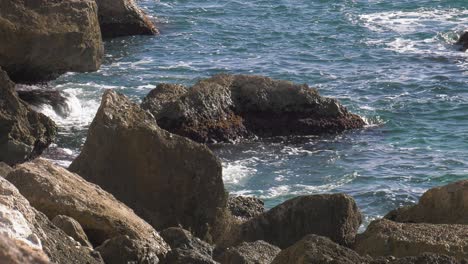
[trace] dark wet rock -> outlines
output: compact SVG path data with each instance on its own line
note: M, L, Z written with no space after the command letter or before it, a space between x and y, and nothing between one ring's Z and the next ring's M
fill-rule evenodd
M241 219L242 220L247 220L259 215L264 212L264 202L260 199L254 197L240 196L230 196L228 200L228 207L232 215Z
M227 196L222 179L221 164L214 154L205 146L168 132L158 127L153 117L126 97L108 89L104 94L101 105L89 129L87 140L80 155L71 164L70 169L107 190L135 210L137 214L159 230L175 226L180 226L192 231L194 235L208 241L223 233L228 219L227 204Z
M216 258L217 261L224 264L270 264L276 256L281 250L277 247L260 240L261 241L249 242L245 242L235 247L229 248L225 250L219 258ZM295 263L293 262L282 262L285 263Z
M465 51L468 50L468 31L467 31L462 34L457 42L458 43L456 44L461 46L461 51Z
M125 244L145 247L143 249L137 248L128 248L124 250L147 254L150 259L155 255L163 255L168 251L169 247L152 227L135 214L132 210L117 200L113 196L94 184L87 182L79 176L47 161L41 159L19 165L6 178L14 184L36 209L47 215L50 219L54 219L57 215L66 215L72 217L81 225L90 241L94 246L98 246L108 239L124 236L128 236L133 243ZM110 264L115 256L102 254L103 260ZM118 240L105 248L116 248L115 243L123 241ZM133 261L133 259L125 260L122 256L120 261ZM143 259L147 256L138 255Z
M384 256L406 257L407 256L418 256L426 252L452 256L460 260L468 257L468 253L466 249L468 246L468 228L464 225L427 224L425 223L399 223L384 219L380 219L372 222L364 233L358 235L354 247L357 252L363 255L368 254L373 257Z
M221 245L225 247L238 244L244 241L248 242L251 241L263 240L284 249L290 246L301 239L306 235L311 234L315 234L327 237L340 244L345 245L349 245L353 244L358 228L362 222L362 217L353 198L344 194L325 194L321 195L314 195L302 196L291 199L256 217L244 223L237 227L233 227L222 242Z
M20 99L26 102L30 105L38 108L44 105L48 105L52 107L56 113L64 117L68 115L70 111L69 105L67 103L67 99L62 95L60 91L52 89L33 89L29 87L25 86L17 86L16 91Z
M230 142L249 137L265 137L295 135L315 135L327 133L337 133L348 129L361 128L366 124L360 117L349 112L337 100L320 96L317 90L311 88L306 85L298 85L288 81L274 80L263 76L231 75L220 74L208 79L203 79L189 89L176 85L160 84L143 100L142 107L150 111L156 118L159 126L173 133L187 137L201 143L214 142Z
M14 83L10 81L6 73L0 69L0 162L4 162L10 165L22 162L40 155L44 149L48 147L55 138L57 132L57 128L54 122L44 115L33 111L26 103L19 99L15 91Z
M12 171L12 168L7 164L3 162L0 162L0 177L1 177L5 178L8 174L8 173Z
M53 224L49 220L46 216L33 208L29 203L11 183L0 177L0 213L2 220L0 225L1 233L6 234L16 239L26 243L35 249L44 251L52 263L69 264L83 263L92 264L104 264L98 252L94 251L90 248L81 246Z
M120 235L122 236L117 236L105 241L102 245L96 248L97 252L98 250L106 263L119 264L137 263L140 264L154 264L159 263L159 259L153 244L146 241L133 239L125 235Z
M52 223L74 239L78 242L83 246L86 246L92 248L92 246L86 234L81 226L77 221L70 217L62 215L57 215L52 219Z
M423 253L422 255L418 256L399 258L391 257L383 258L379 258L371 262L370 264L464 264L468 263L466 260L459 261L455 258L444 255L433 254L429 253Z
M153 35L158 33L158 31L153 23L145 13L139 8L134 0L96 0L98 7L99 19L102 35L105 38L133 35Z
M22 241L14 239L9 237L5 234L0 234L0 263L5 264L49 264L50 262L48 258L42 250L32 247L26 243Z
M103 55L103 47L97 15L97 6L94 0L69 0L65 1L49 0L26 1L20 0L0 0L0 30L2 40L8 40L0 42L0 66L10 75L11 79L17 82L34 82L50 80L67 71L85 72L97 70L100 66Z
M311 235L308 235L293 245L283 250L277 255L272 264L284 264L288 263L301 264L362 264L367 263L372 259L360 256L359 254L348 248L335 243L328 238L315 235Z

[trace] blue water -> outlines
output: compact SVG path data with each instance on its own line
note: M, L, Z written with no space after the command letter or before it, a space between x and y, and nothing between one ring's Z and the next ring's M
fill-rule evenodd
M95 73L79 74L66 74L52 84L67 93L72 108L70 116L63 119L44 107L44 112L52 116L62 128L57 146L64 151L64 164L77 155L85 137L87 128L99 105L100 97L104 89L116 89L138 101L160 82L192 84L198 79L222 72L230 73L257 74L308 84L317 88L324 95L338 98L352 111L364 117L370 125L364 129L352 131L336 136L271 139L234 145L222 145L214 147L215 153L223 160L225 185L233 193L259 196L265 200L268 208L296 195L330 192L344 192L353 195L366 218L366 223L396 207L414 203L428 188L468 177L468 53L459 52L452 44L463 29L468 29L468 1L382 0L223 0L199 2L181 0L165 1L143 0L139 2L158 23L162 35L119 38L106 43L106 58L101 70Z

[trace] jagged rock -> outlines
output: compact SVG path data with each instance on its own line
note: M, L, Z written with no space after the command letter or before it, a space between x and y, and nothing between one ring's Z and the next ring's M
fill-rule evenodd
M270 264L276 256L281 250L277 247L260 240L261 241L249 242L245 242L235 247L229 248L224 251L219 258L216 258L217 261L224 264ZM283 263L296 263L294 262L280 262Z
M0 0L0 29L2 41L0 43L0 65L10 75L11 79L17 82L33 82L50 80L65 72L70 71L84 72L97 70L100 66L103 55L103 47L97 15L97 7L94 0L69 0L65 1L37 0L33 1L13 0Z
M467 31L462 34L457 42L458 43L456 44L461 46L460 50L463 51L464 51L468 50L468 31Z
M83 247L50 222L48 218L43 214L31 207L29 203L11 183L0 177L0 233L18 241L22 241L34 249L43 250L53 263L68 264L84 263L91 264L102 264L104 263L98 253L87 247Z
M230 196L228 200L228 207L232 215L241 219L242 220L248 220L263 213L264 211L264 202L260 199L254 197L238 196Z
M306 85L298 85L290 82L271 79L263 76L231 75L220 74L208 79L202 80L189 89L176 85L163 84L158 86L142 101L142 107L152 113L156 118L159 126L173 133L187 137L201 143L214 142L231 142L247 137L264 137L294 135L313 135L327 133L336 133L344 130L363 127L365 123L360 117L349 112L337 100L320 96L317 90L311 88Z
M117 200L110 194L104 191L100 187L86 181L77 175L47 161L42 159L37 160L19 165L7 177L29 201L32 205L52 219L58 215L68 215L80 223L91 243L95 246L102 244L105 240L125 235L134 241L129 245L143 245L145 249L131 248L126 250L148 253L150 259L154 255L164 255L168 250L168 246L154 229L147 223L140 218L129 208ZM104 260L109 263L109 255L103 255Z
M357 252L363 255L368 254L373 257L382 256L393 256L397 257L418 256L426 252L452 256L460 260L468 257L468 251L465 250L468 246L468 228L464 225L427 224L423 223L399 223L384 219L380 219L372 222L364 233L358 235L354 247Z
M444 255L440 255L428 253L424 253L419 256L399 258L392 257L382 258L376 259L369 264L464 264L468 263L468 262L464 261L459 261L455 258Z
M22 242L23 241L13 239L3 234L0 234L0 263L5 264L49 264L50 262L48 258L42 250L32 247L26 243Z
M26 102L31 106L40 107L44 105L48 105L52 107L56 113L64 117L68 115L70 111L70 107L67 103L67 99L62 95L60 91L57 90L44 88L45 89L31 89L30 87L18 85L16 89L17 95L18 93L19 98Z
M128 205L158 230L174 226L180 226L192 231L195 236L208 240L222 233L227 220L227 197L222 178L221 163L207 147L170 133L158 127L152 116L124 96L109 90L104 93L101 105L89 129L87 140L80 155L71 164L70 169L115 195L119 199Z
M65 232L65 233L73 238L83 246L86 246L92 248L92 246L86 234L81 226L77 221L70 217L62 215L56 215L52 220L53 224Z
M1 177L5 178L8 174L8 173L12 171L12 168L7 164L3 162L0 162L0 177Z
M328 237L339 244L346 245L351 245L354 241L358 228L362 222L362 217L353 198L344 194L323 194L321 195L314 195L302 196L291 199L256 217L244 223L237 227L233 227L220 244L226 247L239 244L240 242L262 240L281 248L285 248L290 246L301 239L308 234L315 234Z
M0 67L0 160L10 165L25 161L41 154L50 144L55 138L57 132L57 128L54 122L44 115L33 111L26 103L19 99L14 89L14 83L10 81L6 73ZM4 2L0 0L0 7ZM0 13L4 11L0 8Z
M327 238L311 234L304 237L304 238L293 245L283 250L277 255L272 264L284 264L288 263L301 264L363 264L367 263L372 259L361 256L352 250L350 249L335 243Z
M153 23L143 11L139 9L134 0L96 0L98 6L99 22L101 27L101 31L104 38L108 38L115 37L133 35L153 35L158 33L158 31Z
M98 250L106 263L119 264L137 263L140 264L154 264L159 263L159 259L157 254L157 250L153 249L154 243L148 242L149 241L139 240L133 239L126 235L120 235L122 236L117 236L105 241L102 245L96 248L97 252Z

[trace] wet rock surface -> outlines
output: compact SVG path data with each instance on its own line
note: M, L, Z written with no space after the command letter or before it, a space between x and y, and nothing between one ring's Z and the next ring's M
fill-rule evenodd
M242 220L247 220L259 215L264 212L264 202L260 199L254 197L240 196L230 196L228 200L228 206L229 210L233 216L240 218Z
M457 42L458 43L456 44L461 46L460 50L463 51L464 51L468 50L468 31L467 31L463 33L462 34Z

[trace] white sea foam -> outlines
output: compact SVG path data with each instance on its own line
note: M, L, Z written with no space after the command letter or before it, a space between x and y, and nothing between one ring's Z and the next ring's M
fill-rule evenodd
M243 182L255 174L257 171L256 169L251 167L252 159L246 159L248 160L243 160L228 162L223 163L223 179L225 184L238 185L242 185Z

